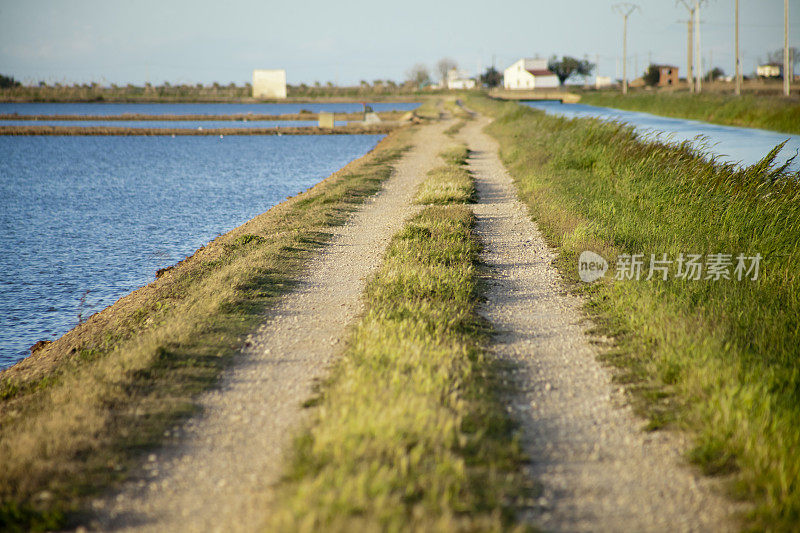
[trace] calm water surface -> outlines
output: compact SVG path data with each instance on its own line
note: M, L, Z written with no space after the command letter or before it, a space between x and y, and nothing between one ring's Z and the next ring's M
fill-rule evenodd
M256 103L250 104L234 103L69 103L0 103L0 114L16 113L28 115L115 115L127 113L148 114L191 114L222 115L251 113L258 114L295 114L304 109L316 113L322 111L344 113L361 111L364 107L359 103ZM409 111L417 108L421 104L410 102L388 102L374 103L366 102L377 112L398 110Z
M800 136L757 129L718 125L692 120L663 117L645 113L599 107L582 104L563 104L552 101L538 101L536 102L522 102L531 107L543 110L547 113L571 118L582 117L590 117L625 122L632 125L644 135L650 137L661 134L661 139L679 142L686 140L696 140L696 145L708 150L722 161L751 165L759 161L774 147L784 141L789 140L776 161L782 163L797 153L800 148ZM796 161L793 168L800 169L800 162Z
M153 280L157 269L176 263L213 238L237 226L286 198L305 189L374 147L381 135L340 135L334 136L252 136L200 137L0 137L0 247L4 252L0 261L0 369L27 355L29 346L38 340L56 338L77 324L79 311L84 317L107 306L120 297Z

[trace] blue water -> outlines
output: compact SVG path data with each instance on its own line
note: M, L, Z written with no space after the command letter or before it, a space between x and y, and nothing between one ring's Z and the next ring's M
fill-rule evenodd
M117 115L126 113L149 114L194 114L217 115L244 114L248 113L277 115L299 113L302 109L317 113L321 111L342 113L362 111L363 107L360 103L255 103L251 104L233 103L0 103L0 114L17 113L23 115ZM417 108L421 104L410 102L388 102L374 103L366 102L377 112L398 110L409 111Z
M645 138L676 142L695 141L694 145L716 156L722 161L750 165L758 162L775 146L788 139L787 143L777 158L778 163L783 163L800 150L800 136L758 129L718 125L692 120L663 117L650 114L581 104L563 104L553 101L522 102L522 103L551 114L572 118L581 117L590 117L625 122L635 127ZM795 160L793 168L800 168L800 161Z
M318 126L318 121L314 120L308 121L294 121L290 120L282 121L217 121L213 120L191 121L168 121L104 120L96 121L44 120L0 120L0 125L7 126L66 126L89 127L119 127L142 128L185 128L194 129L201 128L205 129L218 128L263 128L286 127ZM341 126L346 125L348 121L335 121L336 125Z
M0 137L0 299L0 369L27 355L29 347L38 340L56 338L76 325L79 311L84 317L107 306L134 289L153 280L156 270L175 263L219 235L237 226L290 196L299 193L374 147L381 136L373 135L311 136L141 137L64 137L58 136Z

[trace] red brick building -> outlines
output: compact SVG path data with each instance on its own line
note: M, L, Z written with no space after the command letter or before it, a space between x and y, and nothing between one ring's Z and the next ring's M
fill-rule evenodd
M677 86L679 81L678 68L677 66L669 65L654 65L658 68L659 76L657 85L660 87L665 86Z

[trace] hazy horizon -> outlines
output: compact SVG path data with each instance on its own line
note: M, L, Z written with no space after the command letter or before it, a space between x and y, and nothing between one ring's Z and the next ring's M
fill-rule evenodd
M613 77L620 75L622 20L610 8L615 2L573 0L547 4L516 1L491 3L445 1L434 3L413 0L404 4L377 5L361 1L342 2L261 3L250 0L236 1L234 7L214 2L157 2L150 0L121 4L116 2L35 0L22 2L0 1L0 72L24 82L128 84L199 83L242 84L249 81L254 68L285 68L288 84L334 83L347 86L377 79L404 80L406 71L416 63L425 63L431 70L442 56L452 58L471 75L494 62L500 70L522 56L572 55L599 62L598 74ZM686 23L686 9L672 1L640 1L641 10L630 16L628 27L629 79L643 71L649 60L678 65L684 77L686 62ZM768 52L783 47L783 1L773 0L762 2L741 0L741 45L744 73L751 73ZM730 75L733 69L733 1L711 1L701 9L704 70L717 65ZM790 4L790 47L800 44L800 1Z

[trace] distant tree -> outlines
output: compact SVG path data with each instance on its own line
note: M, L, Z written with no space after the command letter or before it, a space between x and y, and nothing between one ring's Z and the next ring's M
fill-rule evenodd
M710 81L716 80L725 76L724 71L719 67L715 67L708 71L706 75L706 79Z
M450 71L458 67L456 61L450 58L443 58L437 62L436 71L443 85L445 85L447 81L447 76Z
M430 83L431 79L428 68L423 64L417 63L406 72L406 79L412 84L419 88L428 83Z
M643 81L649 86L656 86L660 79L660 69L655 65L650 64L648 68L643 77Z
M481 74L479 79L480 83L488 87L492 88L497 87L502 84L503 78L503 74L496 70L494 66L490 66L492 67L487 68L485 72Z
M576 75L585 77L590 75L596 66L586 59L581 60L568 56L563 56L560 61L556 56L552 56L548 63L548 69L556 75L559 79L560 84L564 84L568 79Z
M789 60L791 64L791 69L794 73L798 70L797 67L800 62L800 54L797 48L793 47L789 47ZM770 63L783 65L783 48L780 48L767 54L767 63Z
M780 48L767 54L767 63L772 63L783 64L783 48ZM789 47L790 61L794 60L793 61L796 66L800 62L800 56L796 47Z
M0 88L9 88L20 87L21 83L13 78L12 76L8 76L0 74Z

